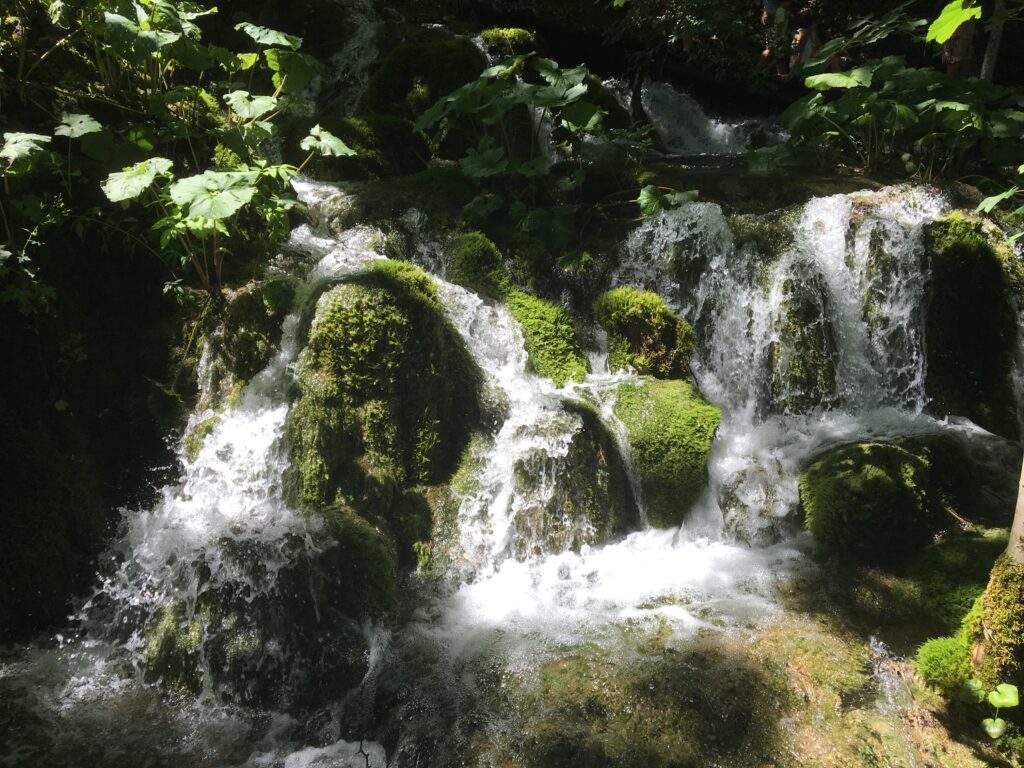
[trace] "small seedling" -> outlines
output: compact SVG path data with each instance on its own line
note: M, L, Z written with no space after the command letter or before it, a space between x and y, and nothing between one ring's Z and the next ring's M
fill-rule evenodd
M982 726L989 737L995 740L1000 738L1006 732L1007 722L999 716L999 710L1018 706L1019 702L1018 690L1016 686L1006 683L1000 683L993 690L986 692L980 680L976 679L970 679L964 683L960 693L960 700L970 703L980 704L987 700L994 710L992 717L985 718L982 722Z

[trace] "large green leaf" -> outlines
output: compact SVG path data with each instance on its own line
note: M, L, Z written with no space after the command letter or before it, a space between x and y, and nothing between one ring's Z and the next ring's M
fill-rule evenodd
M235 25L236 30L243 32L259 44L270 46L283 46L297 51L302 46L302 38L265 27L246 22Z
M264 95L258 96L251 96L247 91L237 90L223 96L224 101L235 114L244 119L249 120L260 118L277 108L278 101L276 97Z
M0 159L8 160L8 165L12 165L17 161L28 157L34 153L44 151L43 145L52 141L52 137L39 134L13 132L15 133L3 133L4 144L0 151Z
M499 174L507 170L509 162L503 148L494 145L493 141L488 135L480 140L477 148L470 149L467 155L459 162L464 173L471 178L483 178Z
M1016 707L1019 703L1018 691L1017 687L1011 684L1001 683L993 690L988 693L988 702L998 709Z
M587 101L579 100L563 109L561 113L562 124L570 131L588 133L597 129L606 113L596 105Z
M871 85L874 69L870 67L860 67L846 72L824 73L807 77L804 84L810 88L817 90L826 90L830 88L841 88L846 89L858 87L866 87Z
M253 198L259 174L254 171L214 171L208 170L201 174L180 179L170 186L169 193L172 201L185 211L187 217L219 220L232 216Z
M110 174L100 187L111 202L119 202L136 198L152 185L158 176L164 176L169 174L173 164L171 160L163 157L154 157L125 168L124 171Z
M927 41L934 41L941 44L947 42L961 25L971 19L981 18L982 12L982 7L973 5L973 0L953 0L945 6L937 19L930 25L926 37Z
M55 134L72 138L79 138L90 133L94 133L103 130L101 124L89 115L66 112L62 114L61 122L55 130Z
M357 155L356 151L347 146L343 141L317 124L311 130L309 134L302 141L300 145L302 149L324 156L333 156L340 157Z
M313 57L290 50L280 49L268 49L264 53L268 66L273 72L272 81L275 87L284 93L295 93L305 88L319 72L319 65Z

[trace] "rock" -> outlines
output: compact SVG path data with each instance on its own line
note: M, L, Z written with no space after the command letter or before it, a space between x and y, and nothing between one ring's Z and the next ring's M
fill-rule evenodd
M641 478L649 523L657 528L670 528L680 525L689 509L697 501L708 482L707 462L713 438L720 422L721 414L717 407L707 402L689 381L679 380L664 381L647 379L638 383L624 383L618 387L615 413L625 426L634 462Z
M682 378L689 374L689 362L695 350L696 341L693 330L688 323L671 312L661 297L654 293L623 287L608 292L599 297L594 306L596 319L608 334L609 358L609 370L631 369L642 375L652 375L659 378Z
M773 410L779 413L806 413L817 407L830 405L837 393L835 360L836 344L827 304L827 291L820 276L799 281L788 277L783 283L779 314L776 320L776 340L771 343L770 354L772 371L771 388Z

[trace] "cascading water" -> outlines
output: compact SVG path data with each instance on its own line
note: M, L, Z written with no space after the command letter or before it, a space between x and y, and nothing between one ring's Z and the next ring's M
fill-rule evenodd
M279 353L219 417L179 482L165 488L154 510L130 513L100 588L79 612L77 636L0 666L0 690L30 725L0 755L8 763L72 753L97 730L102 738L93 747L108 765L127 765L138 751L151 750L185 765L314 766L415 766L429 743L431 765L455 761L473 722L498 739L513 739L504 693L565 653L600 647L625 664L637 653L628 638L646 633L668 637L672 650L692 642L741 634L781 614L777 588L809 567L804 536L790 536L799 472L811 456L840 441L948 430L999 456L999 445L971 425L942 425L926 415L922 226L948 209L942 197L926 189L903 188L829 197L753 222L768 234L749 238L750 222L726 217L718 205L697 202L651 217L627 236L614 282L657 291L699 331L695 379L724 415L711 455L709 487L681 530L639 529L621 538L599 538L591 519L547 514L573 472L573 447L591 428L581 404L595 408L620 449L640 521L643 517L642 489L613 406L616 388L635 376L607 370L607 348L594 350L587 380L561 389L529 372L521 330L507 308L445 281L443 247L424 237L420 212L409 211L397 222L415 237L414 258L433 273L446 313L484 375L499 422L490 437L473 446L475 475L458 499L458 531L446 584L411 575L395 627L361 627L371 649L354 688L332 691L336 704L303 720L302 709L275 714L275 701L250 710L236 703L243 695L207 674L200 698L164 708L136 670L148 651L143 629L172 606L212 638L229 631L232 618L205 619L203 594L227 589L236 603L259 613L287 574L328 547L312 521L286 504L283 481L289 458L284 441L294 363L303 339L303 310L287 317ZM294 232L290 246L306 264L296 307L304 309L322 287L379 259L380 233L367 227L331 232L333 214L349 205L343 188L305 182L296 185L311 221ZM810 346L823 373L805 374L797 343ZM199 665L210 665L217 648L198 649ZM396 745L388 753L371 739L381 732ZM193 429L215 413L203 410L189 424ZM157 726L164 735L154 744L146 740ZM141 725L118 731L122 718Z

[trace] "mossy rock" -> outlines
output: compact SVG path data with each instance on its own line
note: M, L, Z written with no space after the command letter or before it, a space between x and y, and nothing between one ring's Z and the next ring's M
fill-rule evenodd
M988 585L980 600L976 617L965 617L965 627L972 644L983 643L984 652L975 670L979 678L990 688L999 683L1010 681L1019 683L1024 675L1024 566L1007 553L1003 553L993 567Z
M837 392L835 360L837 348L828 305L828 291L821 277L815 276L805 280L785 279L781 288L782 297L776 322L776 340L771 343L770 355L772 369L771 390L773 411L780 413L806 413L818 407L827 406L835 399Z
M504 298L511 289L510 277L502 256L492 241L478 231L458 235L453 244L452 254L447 265L447 278L453 282L492 298Z
M205 440L214 429L221 421L220 415L212 415L195 425L186 435L183 441L183 451L185 456L188 461L194 463L199 456Z
M993 433L1017 440L1019 429L1013 382L1014 361L1018 339L1018 313L1024 289L1024 266L998 231L993 231L981 221L959 215L954 215L929 224L925 230L925 245L929 276L925 331L927 350L925 390L930 400L928 410L938 416L953 415L964 416Z
M424 135L415 129L411 121L403 118L377 114L363 114L349 117L319 117L315 121L311 118L298 121L290 129L297 137L292 143L296 148L300 138L306 135L315 122L341 139L357 155L344 157L317 156L307 166L308 173L315 178L329 180L371 180L388 179L424 171L431 155L431 149ZM293 156L293 162L299 163L306 158L304 152Z
M395 548L388 535L349 508L335 507L320 513L305 536L291 534L276 542L235 539L221 541L221 574L216 583L199 581L195 601L170 603L157 610L143 630L144 647L142 662L146 678L176 692L194 694L208 686L225 697L248 703L313 703L357 685L366 671L367 639L358 626L369 617L378 617L391 608L396 598L397 564Z
M539 449L518 460L514 466L516 493L514 526L516 531L512 546L512 554L521 559L532 555L580 550L582 546L602 544L639 527L639 515L627 473L614 438L591 407L574 401L564 401L564 410L555 418L570 422L565 428L576 427L564 451L554 455Z
M650 380L623 383L618 387L615 413L625 426L633 460L640 475L649 524L659 528L671 528L681 524L687 511L698 499L708 483L707 464L712 442L721 419L721 410L706 401L688 380Z
M924 547L936 533L952 522L946 510L955 509L966 495L969 481L966 475L967 458L959 444L949 438L937 436L926 438L910 438L888 443L878 442L859 443L834 448L815 460L800 476L799 487L806 526L824 552L866 562L889 563Z
M508 28L492 28L481 30L480 36L486 46L496 54L508 56L518 54L524 54L536 50L537 44L535 35L530 31L520 28L512 27Z
M488 64L483 55L468 38L453 38L445 40L400 45L388 54L371 77L361 100L361 106L364 111L395 116L414 121L438 100L466 83L476 79Z
M682 378L689 374L689 362L695 350L695 335L689 323L672 313L658 294L622 286L599 297L594 306L596 319L608 334L609 370L631 369L642 375L652 375L659 378Z
M314 510L337 501L357 501L371 489L372 478L388 475L401 487L441 482L453 472L471 431L480 418L479 395L482 377L458 334L444 316L435 287L422 270L403 262L382 261L363 274L354 276L320 296L306 346L298 365L299 395L290 415L288 428L293 464L289 477L293 502Z
M571 381L582 381L589 371L589 362L580 345L569 313L560 305L554 302L538 298L519 290L512 290L507 296L508 308L520 326L532 371L551 380L560 387Z

